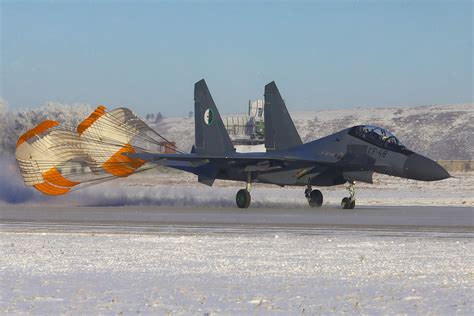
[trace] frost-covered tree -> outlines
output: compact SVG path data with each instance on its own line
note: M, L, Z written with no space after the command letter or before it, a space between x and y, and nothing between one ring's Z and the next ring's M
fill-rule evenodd
M7 112L8 108L8 104L7 101L1 98L0 99L0 117L4 117L2 116Z
M3 152L5 137L6 120L6 117L8 109L8 105L5 99L0 98L0 147L0 152Z
M13 153L14 151L16 142L19 136L28 130L45 120L53 120L58 121L61 125L72 128L76 126L86 117L90 114L91 110L90 105L78 104L68 105L54 102L50 102L40 108L19 110L15 112L9 111L5 111L4 114L0 114L1 126L0 134L2 138L2 151Z
M162 116L161 112L159 112L156 114L155 121L153 122L157 123L161 122L163 120L163 116Z

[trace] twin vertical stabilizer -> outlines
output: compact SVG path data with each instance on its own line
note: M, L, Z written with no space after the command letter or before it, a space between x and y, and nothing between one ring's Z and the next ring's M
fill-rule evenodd
M195 108L195 147L194 152L199 154L222 155L235 152L233 145L204 79L202 79L195 84L194 94ZM264 111L265 133L265 146L267 151L278 150L285 150L302 144L302 141L290 116L278 89L274 81L265 86L265 100Z
M199 154L204 154L219 155L236 152L215 104L204 79L202 79L195 84L194 92L195 110L195 152Z
M265 132L265 146L267 151L278 150L285 150L302 144L302 141L289 114L284 101L281 96L279 91L274 81L273 81L265 86L265 101L264 110Z

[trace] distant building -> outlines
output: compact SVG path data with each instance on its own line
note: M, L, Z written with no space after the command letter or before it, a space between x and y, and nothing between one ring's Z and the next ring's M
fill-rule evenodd
M265 143L264 134L264 100L255 100L253 101L249 100L248 107L248 116L230 116L224 118L224 123L227 130L232 141L235 145L256 145Z
M249 105L248 114L250 117L254 117L258 120L259 119L264 120L264 100L257 100L253 101L249 100Z

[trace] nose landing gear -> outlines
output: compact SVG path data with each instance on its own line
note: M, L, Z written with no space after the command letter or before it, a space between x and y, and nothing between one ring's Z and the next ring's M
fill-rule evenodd
M307 198L308 202L311 207L321 207L323 203L323 196L320 190L312 190L311 186L309 185L308 185L306 190L305 191L305 197Z
M355 207L355 191L356 193L355 185L355 181L349 181L349 186L348 184L347 190L349 191L350 197L344 197L341 202L341 205L343 209L354 209Z

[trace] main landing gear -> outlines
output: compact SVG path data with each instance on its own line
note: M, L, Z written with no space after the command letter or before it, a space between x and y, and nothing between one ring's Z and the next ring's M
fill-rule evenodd
M306 190L305 191L305 197L307 198L308 202L311 207L321 207L323 203L323 196L320 190L312 190L311 186L309 185L308 185Z
M251 200L250 189L251 191L251 177L250 173L248 174L246 188L244 189L239 190L236 195L236 203L239 208L248 208L250 204Z
M341 202L341 205L343 209L354 209L356 203L355 200L355 191L356 193L355 185L355 181L348 181L349 185L348 185L347 189L349 192L350 196L348 197L344 197Z
M251 201L250 189L251 191L251 175L249 174L247 181L246 188L238 191L236 195L236 203L239 208L249 208ZM311 185L308 185L305 191L305 197L307 198L308 202L311 207L321 207L323 203L323 196L320 190L312 190ZM349 181L348 184L347 189L349 192L349 197L344 197L341 202L342 209L354 209L356 203L355 196L356 190L355 185L355 181Z
M246 189L242 189L238 191L236 195L236 203L239 208L248 208L249 206L251 201L251 197L250 192Z

